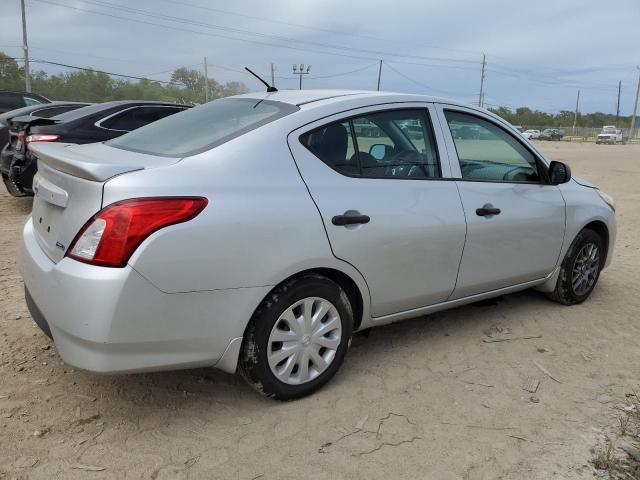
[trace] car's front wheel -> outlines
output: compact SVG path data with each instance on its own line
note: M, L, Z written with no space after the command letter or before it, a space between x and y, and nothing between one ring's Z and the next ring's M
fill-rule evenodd
M599 278L601 269L604 264L604 243L599 234L590 229L586 228L577 235L566 254L561 266L555 290L549 296L553 300L566 305L571 305L581 303L589 297Z
M317 390L333 377L342 363L350 344L353 322L352 308L347 296L339 285L326 277L311 272L290 280L274 289L254 313L244 337L240 361L240 371L250 384L262 394L281 400L295 399L312 393Z

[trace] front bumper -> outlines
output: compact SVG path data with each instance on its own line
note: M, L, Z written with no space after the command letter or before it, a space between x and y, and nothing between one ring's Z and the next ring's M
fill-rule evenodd
M248 288L168 294L161 291L131 267L111 268L92 266L66 258L55 264L47 257L36 240L32 222L30 217L24 228L21 268L27 294L27 303L35 320L46 333L47 326L63 361L81 369L104 373L118 373L176 369L204 366L217 366L231 373L236 368L239 341L254 310L268 292L270 287Z

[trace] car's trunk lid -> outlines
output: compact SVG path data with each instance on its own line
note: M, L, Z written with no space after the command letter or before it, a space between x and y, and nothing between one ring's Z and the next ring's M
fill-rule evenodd
M62 259L75 236L85 223L102 208L103 186L106 181L115 176L138 170L161 166L177 162L177 158L158 157L115 149L102 144L77 145L37 142L29 145L29 149L35 154L38 160L38 172L33 181L34 200L32 214L37 240L44 251L52 261L57 262Z

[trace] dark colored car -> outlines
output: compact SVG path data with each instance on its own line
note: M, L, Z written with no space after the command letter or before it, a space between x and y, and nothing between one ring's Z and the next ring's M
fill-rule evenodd
M88 106L50 118L14 117L10 123L11 142L5 146L0 155L0 164L9 166L5 184L10 194L14 196L33 195L32 182L37 169L37 160L28 147L31 142L59 142L81 144L101 142L112 139L165 117L184 110L190 106L160 102L132 101L115 101Z
M4 113L12 110L35 105L50 103L50 100L40 95L25 92L9 91L4 91L0 90L0 113Z
M80 108L91 105L87 103L75 102L54 101L50 103L34 105L13 110L0 114L0 153L11 141L18 142L18 136L17 132L13 137L10 134L10 125L13 119L20 117L34 121L41 118L49 118ZM11 154L4 156L0 155L0 173L7 189L14 195L19 196L21 193L9 180L10 165L13 158Z
M12 118L27 115L33 117L50 118L75 109L90 105L89 103L57 101L44 104L38 104L13 110L0 114L0 151L4 148L9 141L9 123Z
M550 129L544 129L541 133L539 137L540 140L548 140L553 141L560 140L562 139L564 135L564 131L559 129L554 129L548 128Z

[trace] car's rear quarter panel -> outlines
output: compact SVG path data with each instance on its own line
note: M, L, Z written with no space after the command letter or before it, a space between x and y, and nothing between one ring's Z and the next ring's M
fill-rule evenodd
M154 233L137 250L128 263L162 291L169 293L253 287L277 284L289 276L305 269L321 267L350 267L333 257L320 216L296 168L286 142L286 130L274 124L272 128L266 127L256 130L207 152L184 159L172 166L139 171L116 177L105 184L103 206L125 198L155 196L202 196L208 199L208 205L200 215L187 223L172 226Z

